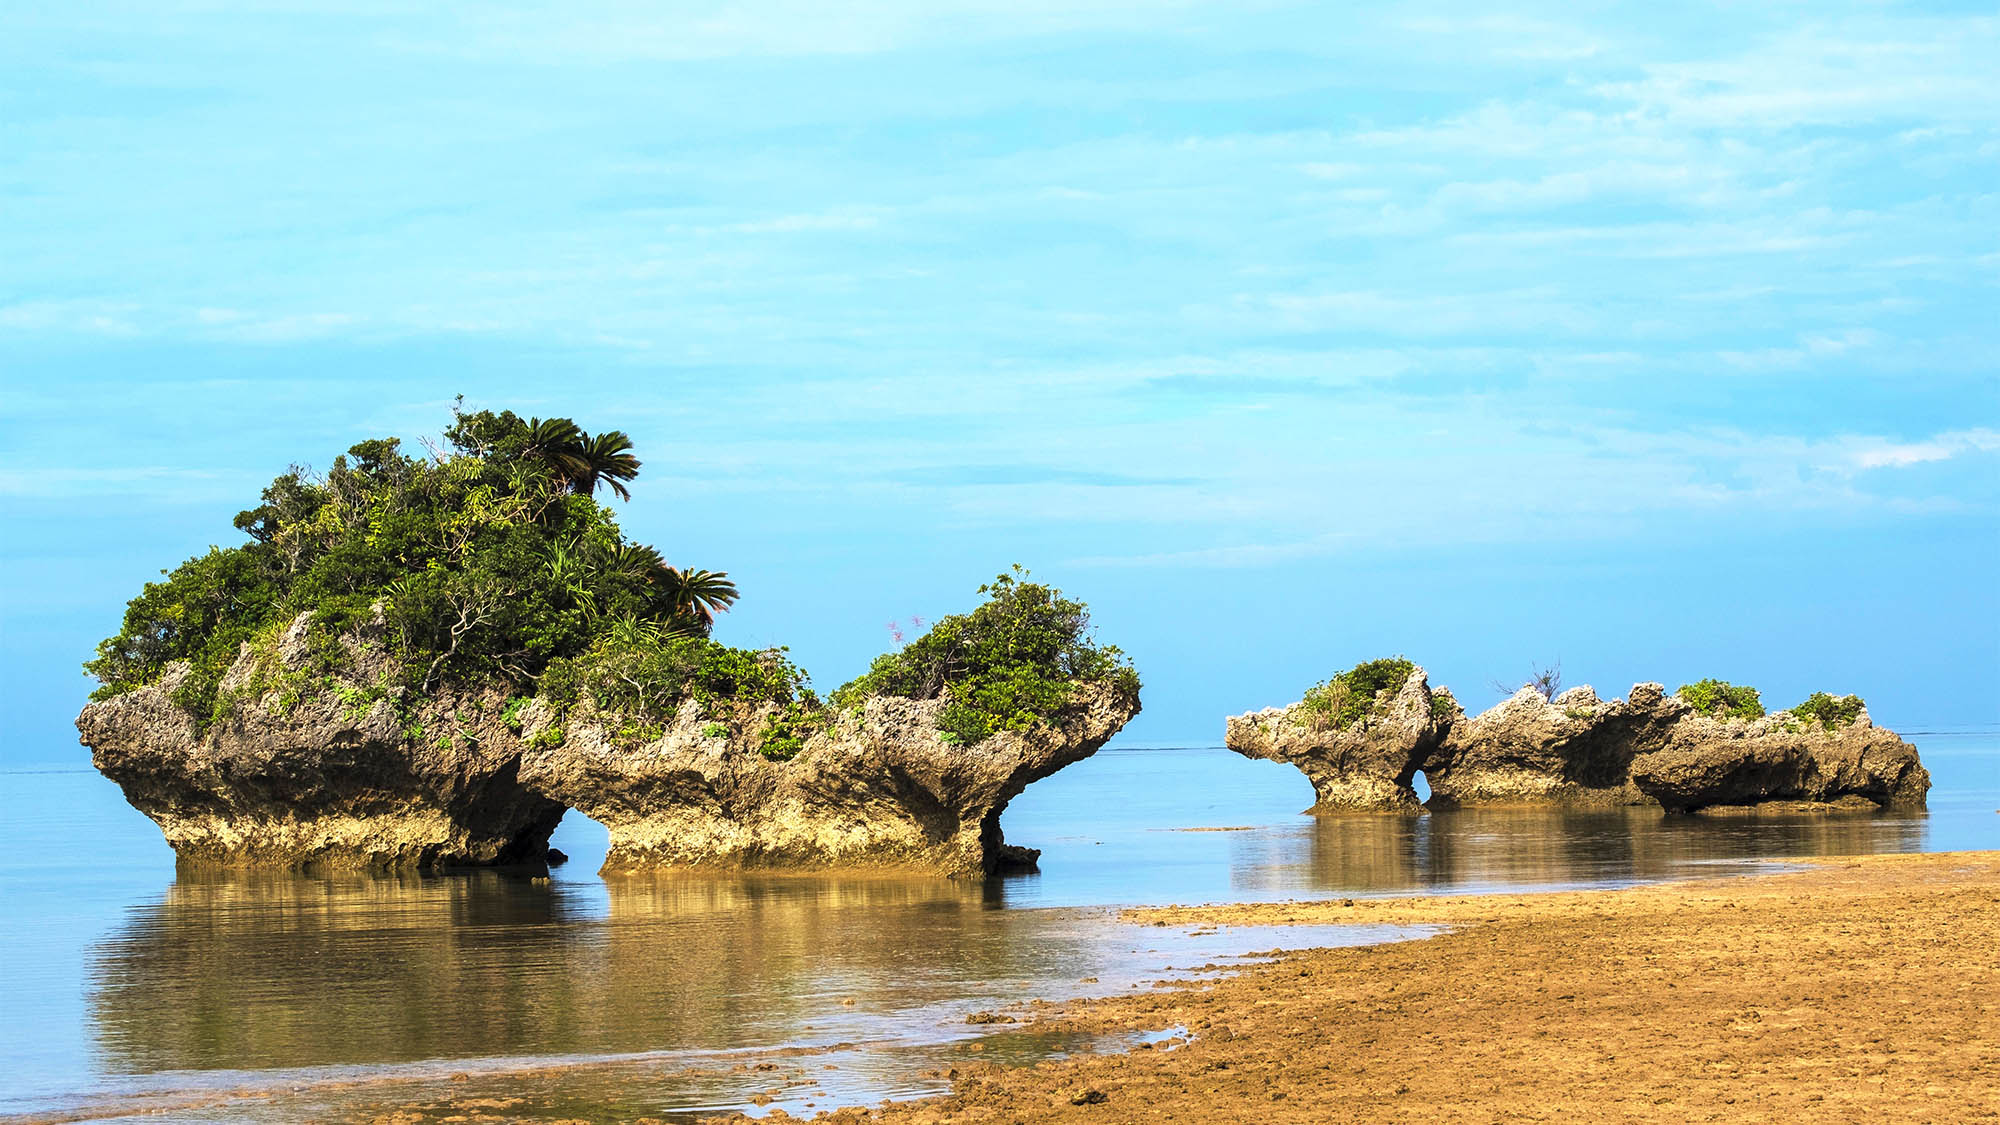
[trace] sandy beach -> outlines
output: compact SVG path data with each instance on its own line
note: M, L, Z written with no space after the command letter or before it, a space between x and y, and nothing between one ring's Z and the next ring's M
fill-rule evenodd
M1216 983L1078 1004L1036 1014L1090 1029L1188 1028L1194 1039L1182 1046L1076 1059L1013 1071L977 1064L958 1073L951 1097L833 1114L834 1120L1190 1122L1623 1120L1632 1121L1970 1121L2000 1118L2000 851L1821 860L1798 872L1597 892L1362 900L1147 911L1135 916L1164 925L1348 921L1444 923L1452 929L1429 940L1296 954Z

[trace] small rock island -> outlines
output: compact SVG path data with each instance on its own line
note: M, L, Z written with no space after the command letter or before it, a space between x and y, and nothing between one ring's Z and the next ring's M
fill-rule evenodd
M999 822L1006 805L1029 784L1093 754L1139 710L1138 679L1117 649L1091 643L1086 607L1026 578L1018 569L980 588L989 599L970 614L947 616L902 650L878 658L869 672L820 702L781 653L757 653L756 666L718 692L697 672L692 693L679 698L657 691L678 677L614 651L594 654L543 680L545 691L528 720L522 782L609 826L608 871L669 867L889 868L968 876L1034 866L1039 852L1004 844Z
M1228 718L1225 744L1246 757L1291 763L1307 775L1317 795L1315 815L1350 811L1421 812L1414 781L1420 771L1430 789L1429 808L1542 804L1578 808L1657 806L1670 812L1827 811L1922 807L1931 781L1913 746L1872 723L1860 698L1817 693L1788 710L1766 713L1756 690L1708 679L1667 694L1659 683L1640 683L1622 700L1602 701L1589 686L1560 691L1530 684L1478 716L1467 716L1448 689L1430 687L1424 669L1401 657L1365 662L1316 686L1291 705Z
M1095 643L1086 607L1014 569L979 589L988 599L969 614L948 616L823 701L782 651L735 649L710 639L715 617L738 598L726 573L670 566L656 549L626 539L599 490L625 498L640 466L623 432L588 434L571 421L461 410L430 457L408 457L394 438L356 444L322 476L295 467L235 521L251 542L190 559L130 602L121 628L85 667L102 684L76 722L95 765L159 826L181 862L198 866L409 868L539 862L563 813L574 807L611 829L608 868L881 868L960 876L1033 865L1038 853L1003 841L999 815L1027 785L1095 752L1139 710L1139 679L1117 648Z

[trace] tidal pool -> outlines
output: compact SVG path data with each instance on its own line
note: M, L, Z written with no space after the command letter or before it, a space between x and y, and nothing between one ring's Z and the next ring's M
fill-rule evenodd
M1703 819L1642 812L1469 811L1420 817L1304 818L1312 792L1297 772L1207 748L1109 750L1030 789L1006 814L1009 841L1045 848L1041 874L983 882L825 877L598 877L603 831L573 814L557 835L572 862L557 868L392 877L178 876L157 831L94 772L2 773L5 852L0 854L0 942L11 953L0 1001L0 1113L35 1120L316 1120L368 1117L399 1105L482 1102L486 1112L529 1118L674 1118L767 1102L795 1113L941 1091L940 1070L972 1057L1016 1063L1132 1043L1058 1035L1036 1025L1033 1002L1123 991L1244 961L1248 951L1394 940L1422 932L1363 926L1202 931L1133 925L1119 920L1118 905L1597 885L1755 870L1772 857L2000 846L2000 738L1987 734L1916 739L1938 782L1928 815ZM1020 1023L967 1023L980 1011L1012 1016Z

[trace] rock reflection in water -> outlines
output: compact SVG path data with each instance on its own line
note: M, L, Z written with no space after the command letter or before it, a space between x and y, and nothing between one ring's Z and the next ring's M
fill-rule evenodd
M272 1066L409 1057L449 1046L453 1053L499 1050L536 1037L562 1038L575 998L564 963L565 903L544 883L485 871L467 876L315 879L253 874L182 875L157 904L133 908L128 921L91 951L89 1001L99 1049L115 1070Z
M635 1034L651 1044L733 1046L784 1042L806 1036L821 1042L904 1033L884 1016L919 1019L927 1007L973 995L1024 992L1058 966L1094 962L1101 956L1086 928L1069 926L1060 918L997 909L997 886L974 881L776 877L729 878L665 874L608 879L609 917L582 990L604 1011L591 1033L593 1041L636 1050Z
M1656 809L1635 808L1594 811L1489 808L1436 812L1420 817L1364 814L1317 818L1313 823L1245 839L1235 864L1236 882L1245 889L1372 893L1599 885L1708 874L1769 859L1914 851L1922 846L1924 820L1891 814L1761 816L1732 818L1666 816Z
M736 879L665 876L614 880L589 888L484 871L458 876L321 880L240 875L181 880L94 949L89 1000L103 1068L129 1074L174 1069L302 1067L434 1058L606 1054L903 1035L908 1021L949 1022L940 1009L988 998L1000 1004L1107 969L1109 922L1071 912L992 909L993 886L944 880Z
M528 1055L593 1055L867 1039L934 1038L972 1007L1076 995L1078 978L1147 974L1104 911L1002 909L1000 882L792 877L639 876L578 885L488 870L464 875L318 879L241 874L182 878L97 945L90 956L88 998L100 1071L141 1075L162 1070L245 1069ZM1654 810L1471 809L1419 817L1355 815L1241 833L1231 844L1231 882L1248 897L1613 884L1720 871L1766 858L1916 850L1924 822L1884 815L1710 818L1667 817Z

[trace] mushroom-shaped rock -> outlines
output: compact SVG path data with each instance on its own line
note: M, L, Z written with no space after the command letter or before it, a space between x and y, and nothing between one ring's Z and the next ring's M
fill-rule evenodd
M1601 701L1589 686L1573 688L1550 700L1532 687L1523 687L1512 696L1477 716L1457 718L1437 752L1422 766L1436 807L1524 804L1555 804L1581 808L1651 804L1650 798L1631 783L1628 769L1634 755L1665 745L1676 723L1690 712L1686 704L1665 694L1657 682L1635 685L1627 700Z
M1422 811L1412 783L1416 771L1437 747L1458 707L1447 692L1432 693L1424 670L1405 661L1378 661L1334 678L1332 697L1324 684L1293 705L1229 717L1226 728L1226 747L1247 757L1293 764L1313 783L1317 799L1310 813L1321 814L1354 811ZM1391 665L1403 678L1370 693L1373 679L1363 680L1360 688L1350 688L1346 680L1362 669ZM1349 691L1364 691L1370 698L1341 699Z
M1931 782L1913 747L1892 732L1875 726L1864 711L1848 723L1828 723L1783 711L1752 719L1689 714L1674 726L1668 742L1633 757L1629 769L1633 785L1672 812L1775 803L1826 807L1922 807Z
M77 720L82 743L92 748L95 767L120 786L129 801L158 824L181 861L200 866L235 867L269 866L402 867L501 863L539 858L564 808L518 784L519 738L501 721L505 698L495 691L448 691L404 708L394 693L339 677L301 675L303 616L272 653L245 646L221 684L234 707L204 728L173 697L190 670L179 662L153 683L87 706Z
M683 702L661 734L641 740L620 738L616 721L593 712L587 699L572 708L556 738L551 710L538 705L529 719L521 779L538 791L575 808L609 828L608 872L653 868L881 868L960 876L990 874L1012 865L1032 864L1038 852L1005 846L999 824L1002 811L1026 786L1094 753L1138 711L1137 695L1108 683L1081 683L1057 719L1025 730L1001 730L971 745L956 745L938 730L938 716L950 700L872 696L855 712L842 708L787 761L764 757L751 738L776 705L741 724L709 721L695 701Z

